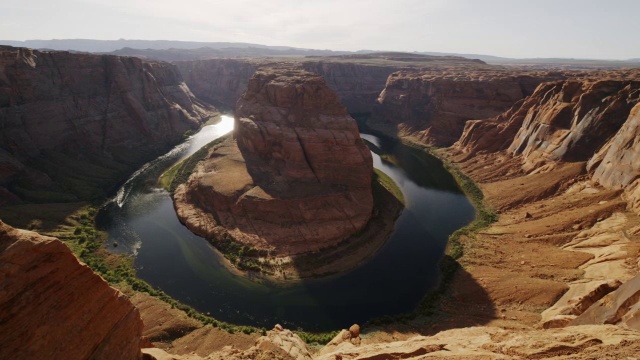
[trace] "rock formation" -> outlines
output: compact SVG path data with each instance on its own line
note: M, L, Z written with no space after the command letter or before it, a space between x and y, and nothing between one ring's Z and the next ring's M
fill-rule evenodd
M17 200L10 193L30 201L53 202L92 198L103 193L142 163L160 154L181 140L185 131L197 129L216 109L198 102L188 89L174 66L166 63L146 62L136 58L40 51L22 48L0 47L0 123L3 129L0 135L0 170L0 200Z
M521 276L548 280L547 289L566 283L565 289L558 287L558 297L547 302L539 320L539 325L546 328L562 327L574 324L636 324L638 298L637 289L638 255L640 251L640 226L634 194L640 164L636 160L634 143L638 136L638 108L640 101L640 73L636 70L581 73L568 73L571 79L541 84L532 95L515 104L510 110L494 118L469 121L460 140L447 151L465 172L479 182L486 198L502 215L492 230L509 236L498 235L492 238L480 235L484 249L490 250L493 242L497 240L505 254L513 251L510 244L515 242L524 259L519 266L509 266L504 258L489 256L482 261L496 262L514 278ZM552 276L546 275L549 261L555 269ZM495 281L490 287L495 289L506 286ZM572 268L579 272L574 275L564 272ZM474 268L474 276L483 276Z
M57 239L28 231L14 229L0 222L0 276L2 290L0 294L0 327L2 335L2 345L0 349L0 359L141 359L140 344L143 325L138 311L124 295L112 288L88 267L78 261L68 248Z
M317 57L300 59L292 58L285 61L281 59L216 59L175 62L189 87L195 95L225 109L234 109L237 101L245 90L249 80L256 70L261 67L282 64L297 67L322 76L329 87L337 94L349 113L370 113L375 105L380 92L384 89L388 76L395 71L414 69L425 71L442 71L446 69L472 69L493 68L480 61L458 57L444 57L397 53L382 53L353 56Z
M369 151L360 138L356 124L321 77L301 70L277 68L261 70L252 77L247 90L237 104L235 138L213 148L206 160L197 165L187 183L178 187L174 195L178 216L193 231L209 238L223 239L227 233L236 241L255 250L281 255L292 255L315 251L337 244L363 229L372 215L373 200L371 187L372 161Z
M531 94L540 83L565 77L559 73L525 73L490 70L462 71L433 71L429 72L417 71L402 71L394 73L388 78L386 85L379 97L369 125L385 132L400 136L412 136L424 144L438 146L449 146L459 139L468 120L490 118L508 110L514 103Z
M638 213L640 213L640 121L640 102L638 102L630 112L628 117L623 125L608 143L600 149L598 153L589 160L588 167L593 173L593 179L602 185L609 188L620 189L624 189L626 197L631 208ZM640 90L636 90L636 102L638 94Z

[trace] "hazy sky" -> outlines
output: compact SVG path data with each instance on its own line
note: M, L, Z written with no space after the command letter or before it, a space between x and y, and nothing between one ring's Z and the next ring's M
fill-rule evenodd
M487 54L511 57L565 57L588 58L640 58L640 0L347 0L242 0L220 1L190 0L0 0L0 39L7 40L80 38L103 39L152 39L247 42L269 45L281 45L319 49L352 50L366 49L373 50L430 51Z

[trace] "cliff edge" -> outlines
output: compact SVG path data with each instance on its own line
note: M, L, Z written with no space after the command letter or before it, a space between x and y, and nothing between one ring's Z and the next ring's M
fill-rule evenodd
M34 232L14 229L0 221L0 279L3 287L0 293L0 327L2 335L2 345L0 349L0 359L140 359L142 355L140 350L143 325L138 311L124 295L111 287L87 266L79 262L67 247L55 238L40 235Z

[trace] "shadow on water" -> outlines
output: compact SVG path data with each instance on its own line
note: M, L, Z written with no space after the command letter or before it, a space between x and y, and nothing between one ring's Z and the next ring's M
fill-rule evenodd
M356 322L363 323L369 319L413 311L428 292L436 288L440 279L439 263L443 255L449 234L472 220L475 212L473 207L457 187L451 177L437 160L422 160L400 146L370 135L363 135L373 146L375 167L384 172L398 184L406 199L406 208L397 220L394 232L389 239L375 255L360 267L346 273L326 278L308 280L285 287L255 282L232 274L223 266L224 258L204 239L193 234L178 222L169 193L154 186L160 173L183 155L161 159L147 170L138 173L123 187L124 195L105 206L99 215L101 227L109 232L110 242L119 242L119 247L113 251L134 254L138 276L176 299L218 319L234 323L269 327L278 322L290 328L303 328L307 330L329 330L344 327ZM390 161L384 161L380 156L389 157ZM205 137L209 141L214 140L215 136Z

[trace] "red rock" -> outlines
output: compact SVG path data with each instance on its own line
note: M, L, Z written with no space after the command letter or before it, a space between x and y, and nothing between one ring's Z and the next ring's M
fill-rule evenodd
M0 349L0 359L137 359L141 357L140 346L143 325L138 311L124 295L111 287L88 267L78 261L68 248L56 238L42 236L33 232L14 229L0 222L0 282L2 286L0 293L0 327L2 335L2 345Z
M369 150L360 139L356 124L321 77L301 70L273 69L258 72L249 83L248 90L237 103L235 141L227 141L211 152L208 159L198 165L186 185L179 187L174 195L178 217L191 229L202 236L221 238L227 233L236 241L273 254L290 255L313 251L339 243L363 228L371 217L373 205L371 186L372 162Z
M141 164L164 152L181 140L185 131L195 129L215 111L211 106L200 103L187 88L175 66L167 63L149 62L136 58L35 50L22 48L0 47L0 124L3 130L0 139L0 184L12 189L15 182L22 188L29 184L33 190L65 192L79 198L87 198L93 195L80 193L72 174L99 188L108 189Z
M458 140L462 134L466 122L475 119L484 119L496 116L510 108L514 103L531 94L541 82L564 78L560 73L527 73L489 70L485 71L466 71L434 72L400 71L389 76L385 88L380 95L369 124L373 127L383 131L401 136L411 136L428 145L449 146Z

